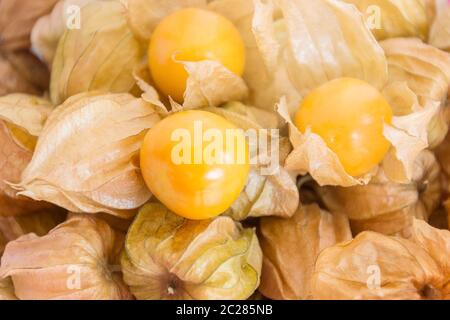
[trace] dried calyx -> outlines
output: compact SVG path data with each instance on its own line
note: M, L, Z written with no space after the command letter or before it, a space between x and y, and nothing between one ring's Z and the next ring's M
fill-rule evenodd
M320 199L331 212L338 212L346 214L351 220L352 229L355 234L368 230L374 231L389 235L399 234L408 237L414 217L427 221L429 217L437 208L441 200L442 190L440 175L440 169L433 154L425 150L416 161L412 183L400 184L388 180L381 170L369 185L345 188L341 187L315 187Z
M103 220L80 214L59 225L44 236L40 237L32 233L23 236L9 243L4 252L0 269L0 278L11 277L15 289L15 293L19 299L77 299L116 300L131 299L131 295L122 280L119 263L119 257L123 247L124 236L110 228Z
M392 237L368 231L360 234L353 240L339 244L324 250L320 255L317 261L312 281L313 298L318 299L431 299L450 299L450 271L449 266L450 234L449 230L439 230L430 226L424 221L414 220L410 240Z
M258 287L262 261L262 253L254 230L246 229L228 217L218 217L212 220L203 220L197 221L187 220L176 215L160 204L151 203L144 206L136 217L127 234L124 254L122 258L122 266L125 282L130 286L130 290L137 299L145 300L150 299L248 299Z

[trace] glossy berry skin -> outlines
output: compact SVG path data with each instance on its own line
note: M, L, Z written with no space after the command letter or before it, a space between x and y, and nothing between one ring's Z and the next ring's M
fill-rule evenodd
M213 12L201 9L189 8L175 12L163 19L156 28L151 36L148 54L148 62L152 77L159 90L164 94L171 97L176 101L182 104L188 76L183 64L176 61L193 61L212 60L217 61L234 73L240 76L243 74L245 63L245 46L238 31L231 21L220 15Z
M206 219L219 215L228 209L237 198L245 186L249 171L248 148L244 133L224 118L209 112L194 110L177 113L169 116L158 123L148 131L143 143L140 156L141 170L145 181L151 192L166 206L175 213L186 218L195 220ZM226 136L228 131L235 134L234 144L228 143ZM210 152L213 141L220 141L218 152ZM211 133L220 139L213 140ZM212 154L218 158L207 156Z
M295 124L301 132L305 132L308 127L322 138L330 149L335 152L347 173L355 177L366 174L383 160L390 147L389 143L383 134L383 128L385 123L389 124L392 119L392 109L379 91L368 83L357 79L347 78L340 78L329 82L312 91L302 102L295 118Z

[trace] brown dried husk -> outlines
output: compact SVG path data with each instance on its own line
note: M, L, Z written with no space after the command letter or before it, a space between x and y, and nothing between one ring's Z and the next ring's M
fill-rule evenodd
M159 300L174 299L206 299L211 300L232 299L248 299L258 287L262 261L262 254L254 229L245 229L239 224L228 217L220 216L214 219L195 221L182 218L171 212L162 205L155 203L149 203L142 208L129 230L126 238L125 249L122 259L122 267L125 281L136 298L142 300L155 299Z
M412 182L408 184L401 184L390 181L386 178L382 171L366 186L355 186L347 188L339 187L318 187L317 192L325 206L332 212L340 212L345 214L350 218L353 233L357 234L364 231L373 231L389 235L401 235L408 238L414 217L427 221L431 214L437 209L440 204L442 193L442 188L440 176L440 168L433 154L425 150L419 157L416 163Z
M436 10L436 16L430 30L429 38L428 42L433 46L446 51L450 52L450 6L446 0L437 0L438 4Z
M30 45L30 34L34 24L40 17L50 12L58 0L2 0L0 3L0 51L10 51L24 49L28 49Z
M96 90L106 92L129 92L134 86L133 70L139 63L143 55L143 49L137 39L135 39L127 23L125 5L119 1L94 1L81 8L81 22L80 29L67 29L59 41L52 67L50 87L50 94L52 102L56 105L62 103L68 98L78 93Z
M0 256L2 255L4 247L9 242L29 233L33 233L39 236L44 236L52 229L65 220L66 214L62 211L45 211L14 217L0 217ZM3 250L2 247L2 241L3 243Z
M261 219L259 231L259 238L264 255L261 282L259 289L263 295L271 299L284 300L311 299L310 282L316 260L322 250L338 243L352 239L348 218L343 214L338 213L332 214L319 208L316 204L299 208L292 218L286 219L271 217Z
M0 216L13 216L31 213L44 210L58 210L52 205L45 202L40 202L21 196L17 195L17 191L9 185L10 182L15 183L19 182L23 171L30 161L32 156L35 142L48 116L52 110L52 108L47 100L32 96L21 94L11 94L6 96L0 97L0 139L1 145L0 162L1 166L0 175Z
M433 228L423 221L413 220L412 235L409 240L380 234L368 231L358 235L354 240L336 245L323 251L318 258L312 280L313 299L342 299L346 300L363 299L450 299L450 231Z
M104 212L124 218L130 218L136 213L136 209L145 203L151 195L144 182L140 172L138 157L140 148L146 131L160 120L153 106L128 94L117 94L99 95L95 93L87 93L74 96L55 109L49 118L40 136L32 159L23 172L20 183L14 185L21 195L37 200L43 200L53 203L73 212L95 213Z
M418 37L426 41L428 33L431 18L430 14L433 10L433 0L344 0L345 2L353 4L363 13L368 24L372 32L379 41L387 38L402 37Z
M122 279L118 260L123 247L124 236L110 228L108 224L99 219L80 214L61 224L41 238L32 233L21 237L9 243L5 249L0 270L0 277L4 278L10 276L14 284L16 296L20 299L37 300L55 299L60 300L74 299L81 300L116 300L131 299L132 297Z
M27 51L18 51L14 52L0 53L0 96L12 93L17 93L40 94L48 89L49 81L49 73L46 67L35 57Z

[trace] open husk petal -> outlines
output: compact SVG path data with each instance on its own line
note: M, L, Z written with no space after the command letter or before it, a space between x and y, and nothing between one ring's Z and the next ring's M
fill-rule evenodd
M449 299L449 270L450 231L433 228L423 221L414 220L410 240L392 237L368 231L360 234L354 240L336 245L322 251L317 261L312 281L313 298L319 299Z
M130 228L127 234L125 249L122 259L122 265L125 281L136 298L142 300L153 299L248 299L258 287L262 261L262 254L254 229L245 229L230 218L221 216L211 220L192 221L181 218L170 211L160 204L150 203L143 207Z
M0 49L3 51L13 51L23 49L28 49L30 45L30 34L36 20L50 12L58 0L23 0L19 1L13 0L2 0L0 4L0 36L2 40L0 44Z
M417 37L425 40L427 39L431 16L430 12L432 8L430 0L344 0L345 2L353 4L363 13L369 27L378 40L382 40L387 38L402 37Z
M318 187L316 190L322 202L331 212L338 212L346 214L351 220L352 231L356 234L365 231L373 231L389 235L400 235L406 237L410 236L410 230L414 217L427 221L431 214L433 214L440 204L442 193L442 183L440 177L440 168L433 154L429 151L424 151L418 158L414 167L414 175L412 181L406 185L389 180L381 170L377 175L368 185L345 188L341 187Z
M36 143L37 137L41 132L45 122L50 113L52 108L47 100L38 97L22 94L10 94L0 98L0 139L1 143L0 162L1 169L0 180L0 203L1 205L0 216L15 216L21 214L27 214L45 209L52 210L57 209L48 203L35 201L31 199L18 195L16 190L11 187L8 183L15 183L19 182L23 171L30 161L32 157L33 150Z
M250 56L245 79L250 88L251 103L259 107L272 109L282 96L286 97L289 110L291 114L296 110L302 97L318 86L335 78L350 77L362 79L381 89L387 81L387 64L382 50L365 24L363 17L354 6L339 1L331 0L308 1L304 0L283 0L262 2L258 0L254 2L254 11L251 24L252 36L244 36ZM275 20L275 12L280 12ZM245 30L241 32L246 35Z
M279 135L279 127L280 123L276 113L245 105L238 102L230 102L219 108L211 107L202 109L219 115L230 121L243 130L257 130L258 140L268 142L267 154L265 156L259 145L250 145L251 150L255 150L255 154L249 155L256 158L256 164L252 165L245 188L231 206L224 214L229 216L238 221L253 217L274 216L289 217L294 214L299 204L299 194L294 175L282 166L288 153L291 149L288 139ZM271 139L277 139L277 153L271 154ZM270 130L275 128L276 136ZM249 141L249 143L258 143L258 141ZM264 139L262 135L268 135Z
M124 236L114 231L104 221L85 215L78 215L63 223L52 230L45 236L39 237L32 233L21 237L7 245L2 260L0 271L0 277L4 278L10 276L14 284L16 296L20 299L36 299L43 300L50 299L65 300L69 299L90 300L114 300L131 299L131 295L121 278L118 260L123 247Z
M264 218L260 220L259 237L264 256L260 290L263 295L271 299L284 300L311 299L310 282L316 260L322 250L338 243L352 239L348 218L342 214L331 214L314 204L299 208L295 214L290 219L274 218Z
M120 94L98 95L94 92L73 96L51 114L39 138L33 158L22 174L20 183L14 185L20 194L36 200L44 200L58 205L70 211L91 213L104 212L128 219L135 214L134 210L146 202L150 197L150 193L145 185L138 166L138 156L145 132L161 119L153 106L128 94Z
M128 92L134 87L135 83L132 72L134 67L139 64L143 55L143 49L138 41L133 35L127 23L125 5L119 1L94 1L81 8L80 18L82 22L79 28L66 30L59 41L52 67L50 93L52 102L57 105L63 102L69 97L78 93L96 90L106 92Z

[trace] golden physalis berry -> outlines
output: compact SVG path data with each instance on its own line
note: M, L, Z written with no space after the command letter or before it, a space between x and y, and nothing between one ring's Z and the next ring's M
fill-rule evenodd
M391 146L383 134L383 127L385 123L389 124L392 119L392 108L377 89L365 82L357 79L347 78L340 78L329 82L312 91L303 101L295 119L295 124L302 133L309 128L311 132L321 136L329 148L336 154L347 173L356 177L367 173L382 161Z
M193 62L205 60L212 60L220 62L223 66L239 76L243 74L245 63L245 48L241 37L235 26L223 16L207 10L188 8L173 13L161 21L152 34L148 54L148 61L152 77L158 89L178 102L182 104L188 75L181 61L189 61Z
M244 131L222 117L206 111L191 110L173 114L162 120L149 130L144 140L140 156L141 168L144 179L151 192L168 208L179 215L193 220L206 219L219 215L228 209L237 198L246 184L249 171L249 151Z

